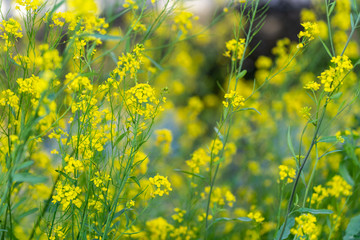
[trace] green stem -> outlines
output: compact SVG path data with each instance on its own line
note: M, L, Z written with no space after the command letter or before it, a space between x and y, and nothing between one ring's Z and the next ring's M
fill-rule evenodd
M281 233L279 237L279 240L281 240L284 234L291 208L292 208L294 198L296 191L297 186L299 182L299 181L302 171L308 160L313 147L316 143L318 137L318 133L322 122L324 118L326 109L328 102L326 102L323 110L322 115L317 125L316 124L316 129L310 146L309 148L302 164L300 167L295 180L290 198L288 204L287 211L284 222L284 225L282 229Z

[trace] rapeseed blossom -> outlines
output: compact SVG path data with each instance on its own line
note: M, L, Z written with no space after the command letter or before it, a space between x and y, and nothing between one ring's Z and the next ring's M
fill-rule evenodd
M329 66L331 67L320 74L322 75L318 76L318 77L323 85L325 93L326 92L332 92L341 85L343 84L343 81L345 74L353 68L353 66L350 59L345 55L343 56L339 56L333 57L330 62L335 64L335 66Z
M226 42L226 52L225 50L224 56L231 58L232 61L241 60L243 56L245 49L245 39L243 38L238 39L240 40L233 39Z
M308 214L304 214L300 216L295 218L296 223L295 227L291 229L291 233L300 237L300 239L306 240L305 239L313 240L317 240L319 235L319 228L316 223L317 221L315 216L309 213Z
M154 197L157 195L159 196L168 195L169 195L169 192L172 191L171 184L168 180L167 177L160 176L158 173L156 176L148 178L152 189L151 192L151 196Z
M289 167L285 165L280 165L279 168L280 172L279 173L280 179L281 181L286 180L286 183L292 183L294 178L296 174L296 173L295 169Z

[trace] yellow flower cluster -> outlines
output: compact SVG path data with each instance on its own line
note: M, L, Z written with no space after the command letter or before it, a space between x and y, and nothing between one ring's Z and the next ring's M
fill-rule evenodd
M172 219L177 222L180 223L183 221L183 218L186 213L186 210L182 210L178 208L176 208L173 210L177 213L172 215Z
M132 115L139 114L137 115L144 116L146 120L147 119L150 119L156 116L157 111L162 110L162 108L157 106L160 102L156 97L155 94L155 89L153 88L148 84L136 84L135 86L128 90L127 90L125 94L126 98L126 104L129 111ZM153 105L155 104L156 106Z
M87 15L91 14L93 15L97 14L98 10L98 8L96 2L93 0L67 0L67 5L69 9L69 11L73 12L77 15Z
M137 3L135 2L137 1L131 0L125 0L124 4L123 5L124 8L131 8L135 10L137 10L139 7Z
M206 165L209 161L210 163L210 157L203 148L198 148L200 149L195 150L193 154L192 155L191 159L186 161L186 164L191 168L193 173L197 174L200 173L200 167Z
M99 18L95 15L88 11L92 12L91 8L82 7L70 12L60 12L52 14L52 20L53 24L49 24L51 28L56 26L63 27L67 22L69 31L73 31L77 30L75 34L84 36L80 37L70 37L70 39L74 41L75 51L73 59L78 59L84 55L84 51L79 51L85 46L88 41L94 41L98 45L102 43L101 39L94 36L89 35L98 33L101 34L106 34L106 30L109 26L109 24L105 22L105 18ZM80 1L77 1L83 6L85 4Z
M169 195L169 192L172 191L171 185L167 178L168 177L160 176L158 173L156 176L148 178L151 185L152 190L151 192L151 196L154 197L157 195L159 196L163 196L164 194Z
M48 86L48 84L45 80L33 75L31 77L23 79L21 78L17 79L17 82L19 86L19 92L22 93L30 95L32 98L31 100L33 104L40 98L42 92L46 90Z
M251 212L246 216L258 223L260 223L264 221L265 219L262 215L260 211L253 211L255 212Z
M217 139L216 139L212 141L210 146L210 150L213 155L218 155L223 148L223 144L221 140Z
M76 160L68 155L67 155L64 160L66 162L66 166L64 167L65 173L69 174L70 173L75 173L75 171L80 172L84 170L84 168L83 164L80 160Z
M351 25L350 12L351 14L351 2L347 1L338 1L335 6L336 14L332 17L331 22L331 23L333 26L345 31L348 30Z
M298 38L301 39L301 43L299 43L297 47L300 48L301 48L312 40L319 35L320 32L318 26L316 22L305 22L301 24L304 28L304 31L300 31L298 35Z
M54 27L56 26L63 27L65 23L67 23L69 24L68 29L72 31L75 30L76 24L76 16L70 12L57 12L53 14L52 17L53 24L50 25L50 27Z
M302 116L303 117L306 119L310 119L311 118L311 114L310 112L312 108L307 106L303 107L302 107L299 112L300 112L300 113Z
M55 239L64 240L66 236L66 234L64 232L63 228L60 226L56 226L58 227L54 228L54 236L50 236L49 239L52 240L57 240Z
M17 8L15 9L19 9L19 6L23 6L28 11L30 10L35 11L39 8L42 2L41 0L16 0L16 4L20 5L15 7Z
M214 204L217 204L219 206L224 206L226 203L229 207L233 207L233 205L236 201L236 198L231 192L228 188L224 187L215 187L212 192L211 199L211 204L210 202L211 207L214 207ZM210 187L208 186L204 189L205 191L201 193L201 197L205 200L210 191Z
M35 59L35 63L37 67L41 70L52 70L52 71L61 67L62 58L59 54L58 50L54 49L50 49L48 44L43 44L39 46L39 50L41 51L41 55L36 57Z
M310 22L306 22L301 24L304 27L304 31L300 31L300 33L298 35L299 38L301 38L303 37L310 41L311 40L312 40L319 34L319 30L317 24L318 23Z
M296 223L296 227L295 227L291 229L291 233L298 236L302 240L308 239L311 240L316 240L318 239L319 231L318 226L317 228L316 221L317 221L315 216L311 214L304 214L300 216L295 218Z
M18 54L14 56L13 59L17 64L25 68L25 69L29 69L32 65L33 67L34 61L32 59L26 56L23 56L19 54Z
M236 91L232 90L231 89L230 93L226 93L224 97L224 98L228 100L222 102L225 107L227 108L229 105L229 101L235 110L236 109L240 107L245 105L244 104L245 98L239 95Z
M280 180L282 181L286 179L286 182L289 183L293 182L294 176L295 178L296 173L295 169L291 168L287 167L289 166L284 165L280 165L279 167L280 173L279 171Z
M178 28L185 36L188 32L188 31L192 29L193 28L192 21L193 20L197 20L198 18L193 15L193 13L185 11L183 11L174 16L174 23L173 30L177 30Z
M21 38L23 37L22 30L20 23L15 20L12 18L11 17L8 21L4 20L1 22L0 29L3 33L0 36L1 39L5 40L5 43L2 48L3 48L3 51L7 51L10 48L14 46L13 42L11 41L18 39L16 38Z
M226 43L226 50L224 54L224 56L228 57L232 59L232 61L236 61L236 59L241 60L241 59L243 56L245 49L245 40L244 38L240 38L238 41L234 39L230 40L227 42Z
M311 204L320 203L327 197L329 196L329 195L326 188L325 188L320 185L314 187L314 191L311 198Z
M329 92L330 92L334 91L337 87L343 83L343 79L346 72L352 70L353 66L350 59L346 56L342 56L332 57L331 62L335 64L335 67L330 66L330 68L321 73L321 75L317 77L321 80L321 82L324 86L324 91Z
M171 150L171 143L173 138L172 135L171 131L167 129L158 129L160 130L156 130L155 133L157 135L156 142L155 141L156 146L158 146L163 145L162 150L163 154L168 154Z
M336 175L325 185L329 186L327 187L327 191L330 196L339 197L343 196L344 197L350 196L352 193L352 188L341 176L337 175Z
M119 60L117 63L117 68L113 70L112 75L114 79L116 75L119 76L121 82L123 80L128 72L130 73L130 77L131 79L135 78L135 76L137 72L140 68L141 63L143 62L143 58L144 46L141 44L137 44L131 53L127 53L125 56L124 52L119 58Z
M91 180L97 188L98 187L99 187L105 184L109 181L111 181L111 179L110 175L106 174L101 174L100 172L96 172L95 175L96 176L91 179ZM104 190L105 192L107 188L104 188Z
M318 204L322 202L325 198L329 197L333 197L337 198L342 197L347 197L351 195L352 195L352 187L340 176L339 175L335 175L330 181L326 183L326 187L323 187L320 185L314 187L314 192L311 199L311 204Z
M313 81L311 81L307 83L304 87L305 89L309 89L315 91L317 91L320 87L321 85Z
M147 239L163 240L167 239L167 237L174 228L172 225L167 222L164 218L160 217L159 218L153 219L146 222L146 226L148 230L149 228L150 233L150 237ZM147 238L142 238L145 239Z
M53 196L53 203L57 203L58 201L62 206L62 210L66 210L69 205L72 204L79 208L81 207L82 203L80 199L78 199L78 195L81 193L81 189L77 186L72 186L68 184L64 185L63 187L62 183L58 183L56 187L56 190L57 194Z
M0 101L0 105L3 106L8 105L16 110L18 110L19 106L19 98L9 89L1 92Z
M93 87L88 77L82 76L77 75L79 74L73 73L68 73L65 77L65 83L67 86L67 91L70 92L75 92L82 91L82 93L85 93L86 91L90 91L94 88Z

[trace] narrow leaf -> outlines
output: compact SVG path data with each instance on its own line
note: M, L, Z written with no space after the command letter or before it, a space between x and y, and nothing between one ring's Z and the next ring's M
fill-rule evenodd
M299 211L301 213L310 213L315 215L320 214L332 214L333 212L332 210L324 209L317 209L305 208L301 208L296 211Z
M29 173L15 173L13 177L14 182L26 182L31 184L35 184L42 183L46 182L48 179L47 177L39 176L35 176Z
M322 142L327 143L336 142L337 140L336 136L325 136L327 137L323 137L319 140L318 141L318 142Z
M247 71L245 70L241 71L237 76L236 79L238 79L242 78L246 75Z
M201 175L193 173L179 169L174 169L174 171L180 172L190 175L204 179L205 179L205 177Z

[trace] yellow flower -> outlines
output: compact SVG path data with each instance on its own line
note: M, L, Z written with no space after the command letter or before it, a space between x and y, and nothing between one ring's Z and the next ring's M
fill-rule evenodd
M315 91L317 91L320 87L321 85L313 81L311 81L307 83L304 87L305 89L309 89Z
M312 40L320 33L318 28L317 23L313 22L305 22L301 24L304 28L304 31L300 31L299 35L298 33L298 37L299 39L303 38L307 41L311 41Z
M232 106L233 106L234 110L238 109L239 107L244 106L245 98L241 96L236 92L233 90L231 90L230 93L226 93L224 97L227 100L222 102L225 107L227 108L229 105L229 101Z
M287 167L289 166L284 165L280 165L279 168L280 172L279 173L281 182L282 181L286 179L287 181L287 183L289 183L293 182L294 176L295 178L296 173L295 169L291 168Z
M351 70L353 66L349 58L346 55L342 56L332 57L331 62L335 64L335 67L330 66L330 68L321 73L321 75L317 77L321 80L321 82L324 86L324 91L327 92L331 92L335 90L339 85L343 84L343 79L346 73Z
M316 224L316 217L311 214L304 214L300 216L295 218L296 223L295 227L291 229L291 233L298 236L302 239L317 240L319 235L320 234L319 229Z
M155 141L156 146L158 146L163 145L162 150L163 154L168 154L171 150L172 134L170 130L166 129L158 129L160 130L156 130L155 133L157 135L156 142Z
M160 176L158 173L156 176L148 178L152 189L151 196L154 197L157 195L159 196L163 196L164 194L169 195L169 192L172 191L171 185L167 178L167 177Z
M191 159L186 161L186 164L192 169L193 173L197 173L196 174L200 173L200 167L206 165L209 161L210 163L210 157L203 148L200 148L193 152Z
M258 223L260 223L264 221L265 219L262 215L260 211L256 211L254 212L250 212L247 216L251 219Z
M78 15L97 14L99 10L95 1L93 0L67 0L66 2L70 11L73 12Z
M16 110L18 110L19 106L19 98L9 89L1 92L0 99L0 106L3 106L8 105Z
M236 61L236 59L241 60L241 59L243 56L245 49L245 40L244 38L240 38L238 41L234 39L230 40L231 41L226 42L226 49L227 49L224 54L224 56L231 58L232 61Z

